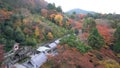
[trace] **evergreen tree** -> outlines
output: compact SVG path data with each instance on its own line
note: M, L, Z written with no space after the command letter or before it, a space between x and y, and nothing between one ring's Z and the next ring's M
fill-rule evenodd
M116 41L120 40L120 26L118 26L114 34L115 41Z
M104 39L103 38L99 33L97 29L98 28L93 28L91 31L91 33L89 37L88 38L88 43L92 48L96 49L100 49L104 44Z
M15 31L15 41L19 43L23 42L25 40L25 36L21 29L18 27L17 28Z
M59 6L55 9L59 12L62 12L61 6Z
M118 26L114 34L114 39L115 37L114 43L113 50L118 53L120 53L120 26Z
M53 3L49 3L47 6L48 9L53 10L51 9L56 9L55 3L51 4Z
M9 26L5 26L4 31L4 33L7 37L12 39L13 37L14 32L13 28L12 28Z
M26 40L25 44L29 46L35 46L37 43L35 38L33 38L27 37Z

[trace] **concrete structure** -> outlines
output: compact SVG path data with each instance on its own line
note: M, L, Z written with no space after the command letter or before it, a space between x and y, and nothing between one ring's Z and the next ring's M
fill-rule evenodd
M47 56L43 53L39 53L41 54L38 54L32 57L30 61L33 65L35 67L33 68L38 68L44 63L47 61Z
M60 39L58 39L53 42L47 45L39 47L38 49L35 49L39 52L30 56L31 58L22 64L15 64L14 66L17 68L40 68L40 66L46 62L48 58L47 55L53 55L53 56L57 54L56 48L59 43L60 43Z

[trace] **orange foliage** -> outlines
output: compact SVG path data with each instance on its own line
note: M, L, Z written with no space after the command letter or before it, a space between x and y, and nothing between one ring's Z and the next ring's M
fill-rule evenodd
M54 20L59 23L60 27L61 26L63 25L62 20L63 22L63 16L61 14L57 14L57 16L56 14Z
M97 25L97 28L99 32L103 37L105 41L107 44L111 43L112 36L110 32L110 28L106 27L108 26L102 25Z
M51 14L50 16L50 20L54 19L55 15L56 14Z
M9 18L12 13L13 12L8 11L5 9L1 9L0 12L0 19L9 19Z
M76 22L75 25L75 27L73 28L77 29L81 29L82 28L82 24L78 22Z
M66 27L68 28L69 27L71 23L68 21L66 21Z
M81 19L85 17L87 15L83 14L79 14L79 16Z
M74 20L72 19L68 19L68 21L72 24Z

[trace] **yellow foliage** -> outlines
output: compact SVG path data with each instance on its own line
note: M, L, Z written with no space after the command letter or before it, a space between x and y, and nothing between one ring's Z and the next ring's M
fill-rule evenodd
M49 39L53 39L53 36L51 32L48 32L48 35L47 35Z
M63 16L59 14L55 15L55 16L54 20L59 23L60 27L61 26L63 25L62 20L63 20Z
M70 22L68 21L66 21L66 26L69 26L70 24Z
M14 25L14 27L18 27L21 26L22 22L21 24L21 20L18 19L18 21L17 19Z
M29 21L29 19L28 18L24 18L23 20L23 24L27 24Z
M51 68L51 65L49 63L45 63L39 68Z
M120 54L116 54L118 55L116 56L120 58Z
M35 36L38 37L40 33L39 30L39 28L37 26L35 29Z
M106 60L99 62L105 66L105 68L120 68L120 66L115 60L109 59L110 60Z

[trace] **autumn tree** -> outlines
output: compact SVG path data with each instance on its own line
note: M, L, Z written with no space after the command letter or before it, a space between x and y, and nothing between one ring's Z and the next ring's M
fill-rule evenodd
M65 24L66 28L69 29L71 28L71 22L70 21L66 21Z
M114 34L114 39L115 37L114 43L113 50L118 53L120 53L120 26L118 26Z
M62 20L63 22L63 16L60 14L55 15L55 19L54 17L55 22L59 24L61 27L63 25Z
M97 28L100 34L101 35L102 35L106 44L110 44L112 40L112 36L110 32L110 28L106 27L108 26L101 25L97 25Z
M120 67L119 63L114 60L110 59L106 60L104 60L99 63L103 64L105 67L106 68L120 68Z
M103 38L99 33L97 29L98 28L93 28L90 33L89 37L88 38L88 43L92 48L96 49L100 49L104 44L104 39Z
M41 14L42 16L47 17L48 13L48 10L46 9L41 9Z
M50 32L49 31L47 35L48 39L53 39L53 34Z
M35 37L38 37L39 35L39 28L37 26L35 29Z
M72 48L66 45L63 45L59 46L58 52L59 54L53 57L48 56L48 62L47 60L48 65L47 66L51 66L53 68L94 68L93 64L89 61L89 59L81 54L76 48ZM49 68L51 67L47 67Z

